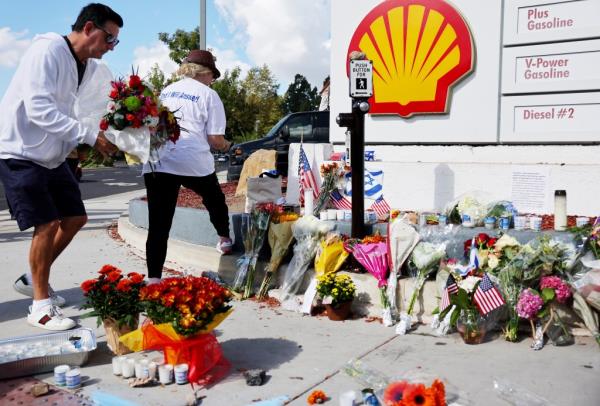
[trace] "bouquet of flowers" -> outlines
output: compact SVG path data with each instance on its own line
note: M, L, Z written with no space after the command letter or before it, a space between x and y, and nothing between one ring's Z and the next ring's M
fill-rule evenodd
M348 240L345 246L346 250L352 253L356 260L372 275L377 279L380 296L380 301L382 308L382 316L384 325L389 326L393 325L390 302L387 295L388 273L388 250L385 242L385 238L378 235L365 237L362 241Z
M139 291L145 285L144 276L134 272L123 276L123 271L111 265L104 265L100 270L97 278L84 281L81 285L85 300L85 303L80 307L83 309L94 309L90 312L85 314L83 317L97 317L97 325L99 326L102 320L111 319L116 322L119 328L126 325L134 329L137 327L139 314L143 309L138 298Z
M93 309L92 311L83 315L82 317L97 317L97 325L99 326L102 320L106 333L108 346L114 353L121 355L129 352L126 347L120 345L119 340L120 336L137 328L139 320L139 315L143 308L139 300L139 291L145 284L143 275L133 272L126 275L119 269L111 265L104 265L100 270L97 278L84 281L81 286L85 299L82 309Z
M411 316L417 299L422 289L426 279L430 274L438 268L440 261L446 256L446 242L437 244L429 242L420 242L414 249L409 262L409 269L410 275L413 279L413 291L407 309L407 314Z
M316 203L315 204L313 212L316 217L327 205L330 199L331 192L338 187L338 184L343 177L344 173L344 168L340 167L336 161L331 163L325 163L321 165L320 170L321 176L323 180Z
M383 393L383 404L386 406L408 406L419 405L442 406L446 406L446 397L445 384L436 378L429 387L422 383L412 383L406 380L394 381L388 384Z
M293 235L296 240L293 250L293 256L287 268L280 296L282 303L290 309L297 310L297 304L292 304L288 302L296 293L309 266L315 257L320 239L333 228L333 225L320 221L313 216L309 215L302 217L295 222L292 228Z
M528 287L534 287L541 277L565 272L565 262L566 251L563 245L552 240L547 236L543 236L521 247L518 253L497 273L502 291L508 305L509 317L504 333L505 337L508 341L516 341L517 339L519 317L516 308L521 292Z
M532 288L524 289L519 295L519 299L516 306L516 310L519 317L529 320L531 325L533 341L532 348L539 351L544 345L543 336L547 333L549 328L554 325L557 329L552 335L552 340L571 341L571 337L554 308L556 303L565 304L572 296L571 290L567 283L556 276L543 276L540 281L538 290ZM542 325L542 320L546 320L543 326Z
M167 278L158 283L146 286L140 290L140 298L149 320L139 329L121 337L120 341L134 351L149 350L163 350L166 364L189 363L189 382L209 383L223 377L229 369L229 364L224 358L215 337L210 332L232 312L230 304L231 292L209 278L188 276L181 278Z
M260 287L257 299L262 300L266 298L269 289L279 267L283 259L287 253L293 239L292 226L299 216L293 212L285 212L282 206L276 206L271 218L271 223L268 230L268 239L271 250L271 258L266 268L265 275Z
M243 240L245 251L243 255L238 259L237 263L238 269L233 282L233 289L239 292L243 289L243 299L249 298L252 294L254 289L254 278L257 260L259 252L262 248L274 207L274 203L261 203L256 205L250 214L243 215L242 220L242 226Z
M120 79L111 82L111 89L108 95L110 100L106 108L107 112L100 121L99 128L104 131L107 138L121 150L136 157L141 163L158 161L158 150L169 141L175 143L179 138L181 129L173 112L161 104L159 100L147 83L143 82L137 74L132 73L128 80Z

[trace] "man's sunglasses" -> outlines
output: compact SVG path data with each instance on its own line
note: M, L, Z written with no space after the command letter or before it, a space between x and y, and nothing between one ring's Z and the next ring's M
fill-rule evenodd
M120 41L119 39L109 32L94 22L94 26L102 31L106 34L105 41L108 44L113 46L113 47L117 45Z

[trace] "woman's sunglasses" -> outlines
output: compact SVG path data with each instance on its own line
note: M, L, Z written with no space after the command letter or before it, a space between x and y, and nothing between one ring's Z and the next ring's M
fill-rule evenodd
M102 31L106 34L105 38L105 42L110 45L115 46L120 42L120 40L112 34L100 26L95 23L94 22L94 26Z

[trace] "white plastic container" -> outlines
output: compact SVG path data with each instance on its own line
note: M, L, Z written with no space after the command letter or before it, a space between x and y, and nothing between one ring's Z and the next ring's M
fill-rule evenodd
M188 382L188 368L189 370L188 364L182 363L184 364L179 364L174 367L174 371L175 383L179 385L187 384Z
M80 369L76 368L66 372L66 385L67 389L75 389L80 387L81 385L81 374Z
M54 368L54 380L56 385L59 386L66 386L66 374L70 369L71 368L67 365L60 365Z
M173 374L174 370L173 365L167 364L163 365L158 366L159 381L160 383L165 384L169 384L173 382Z
M530 217L530 229L537 232L541 231L542 219L541 217L537 216L534 216Z
M313 215L314 205L313 190L310 188L308 188L304 190L304 215Z

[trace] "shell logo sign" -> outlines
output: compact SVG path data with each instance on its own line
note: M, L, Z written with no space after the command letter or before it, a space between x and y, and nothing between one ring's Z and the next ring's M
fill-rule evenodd
M372 114L397 114L405 118L415 114L443 113L447 112L449 91L452 86L472 71L474 55L470 30L460 14L450 4L440 0L386 0L372 10L362 21L354 33L347 54L358 50L366 54L367 58L373 61L373 80L374 94L370 101Z

